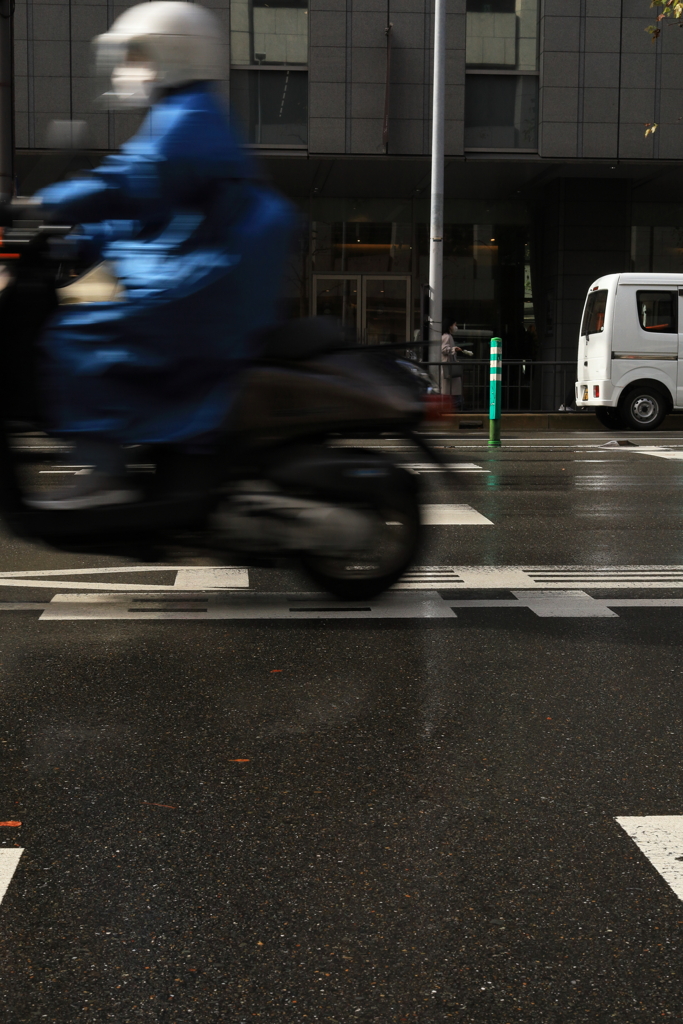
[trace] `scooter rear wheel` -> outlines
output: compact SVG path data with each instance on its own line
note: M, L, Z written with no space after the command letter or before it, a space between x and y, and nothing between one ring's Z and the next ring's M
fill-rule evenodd
M335 556L308 553L301 556L303 567L315 583L341 599L353 601L366 600L376 596L397 582L413 562L417 552L420 536L420 512L417 494L403 493L388 497L386 503L367 511L374 521L373 544L361 551Z
M616 430L624 430L625 426L617 408L607 407L595 407L595 413L596 417L601 424L609 429Z

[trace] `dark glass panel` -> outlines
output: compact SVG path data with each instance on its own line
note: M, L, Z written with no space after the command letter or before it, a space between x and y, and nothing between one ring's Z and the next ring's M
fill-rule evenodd
M307 141L307 72L291 71L242 71L233 70L231 74L231 99L233 109L243 127L247 139L250 143L278 145L305 145Z

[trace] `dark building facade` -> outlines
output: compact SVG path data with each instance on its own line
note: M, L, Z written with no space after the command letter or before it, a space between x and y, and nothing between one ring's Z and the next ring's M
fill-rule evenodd
M645 30L651 15L646 0L449 0L447 21L446 165L444 314L463 326L503 335L506 356L550 361L575 359L580 311L589 283L603 273L630 270L683 270L683 204L675 201L683 157L683 34L667 23L655 44ZM290 315L332 314L368 341L411 341L421 328L427 265L431 121L432 4L427 0L227 0L209 3L223 21L230 44L230 98L248 141L273 180L300 205L308 224L292 262L285 300ZM17 187L28 193L47 179L99 159L134 131L138 116L97 110L94 99L103 86L93 77L90 40L126 8L105 0L94 2L17 0L15 18ZM71 158L49 154L52 122L73 119L87 122L86 153ZM655 134L645 138L646 123L660 124Z

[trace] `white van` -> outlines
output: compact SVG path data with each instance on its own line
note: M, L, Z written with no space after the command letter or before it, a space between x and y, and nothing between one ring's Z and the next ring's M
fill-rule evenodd
M644 430L656 428L671 409L683 409L683 307L679 311L679 303L683 297L683 274L623 273L604 276L590 286L584 309L579 340L576 389L576 405L593 409L602 423L615 429L623 428Z

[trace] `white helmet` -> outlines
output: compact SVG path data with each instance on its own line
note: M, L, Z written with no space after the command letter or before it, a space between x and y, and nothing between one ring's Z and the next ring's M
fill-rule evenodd
M182 0L152 0L130 8L115 20L108 32L95 38L98 71L112 74L113 92L104 95L121 106L147 106L156 92L196 81L219 80L225 77L225 51L221 27L214 15L204 7Z

